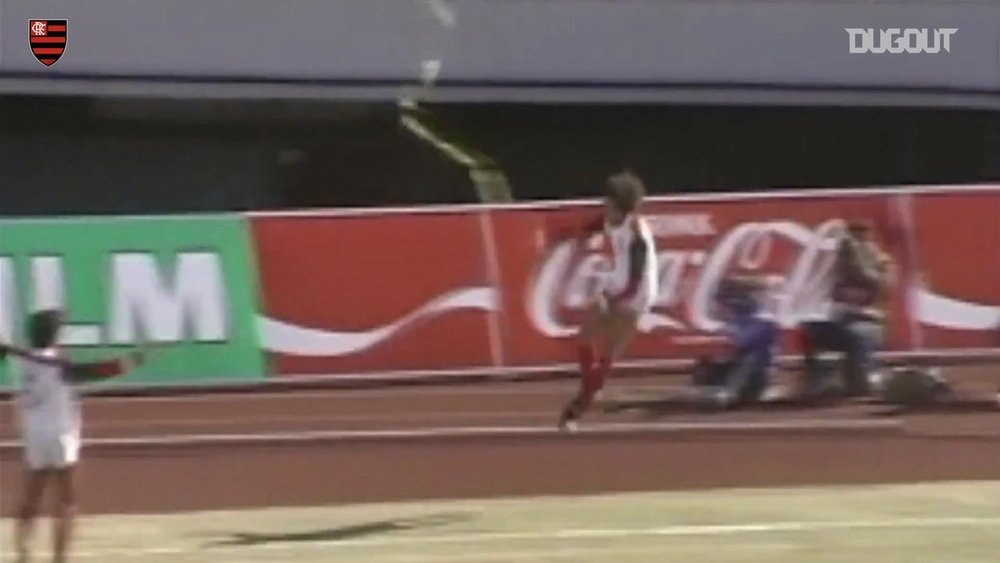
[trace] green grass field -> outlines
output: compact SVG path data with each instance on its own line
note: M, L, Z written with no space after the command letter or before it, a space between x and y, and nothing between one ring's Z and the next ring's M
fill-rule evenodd
M988 482L807 489L728 490L484 501L434 502L198 513L166 516L106 516L86 518L81 525L75 561L146 562L216 562L508 562L703 562L986 563L1000 560L1000 481ZM10 521L4 521L3 539L10 540ZM42 549L47 538L42 533L37 542Z

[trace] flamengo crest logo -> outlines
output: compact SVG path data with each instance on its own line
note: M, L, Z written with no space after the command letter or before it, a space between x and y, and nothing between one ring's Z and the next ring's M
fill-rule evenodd
M65 50L67 39L68 20L64 19L55 20L31 19L28 23L28 31L29 45L33 54L38 61L46 66L51 66L60 59Z

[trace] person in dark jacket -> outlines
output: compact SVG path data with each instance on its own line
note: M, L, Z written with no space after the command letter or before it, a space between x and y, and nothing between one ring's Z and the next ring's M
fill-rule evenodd
M892 259L879 248L872 235L872 225L867 222L853 222L848 224L847 233L839 243L833 275L831 295L832 309L828 320L807 322L802 325L803 348L809 393L820 393L830 381L817 357L824 351L844 352L843 372L843 391L848 396L862 396L870 394L869 377L874 369L874 357L883 340L886 315L885 305L893 278Z

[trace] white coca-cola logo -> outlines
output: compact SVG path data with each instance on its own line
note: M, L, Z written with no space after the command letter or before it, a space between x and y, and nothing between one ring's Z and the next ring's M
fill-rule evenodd
M837 240L844 232L844 223L839 220L830 220L812 229L792 221L746 222L725 233L711 249L662 248L658 253L658 296L653 309L640 320L640 331L647 332L661 328L715 333L722 328L722 322L714 316L713 297L722 278L732 270L774 277L775 285L768 298L766 309L783 327L792 328L804 318L825 315ZM583 309L593 294L597 278L611 265L606 257L595 252L595 238L580 258L576 242L563 242L546 254L538 270L527 300L528 312L536 328L549 337L566 337L576 333L577 327L565 319L564 312ZM792 249L787 259L780 259L777 248Z

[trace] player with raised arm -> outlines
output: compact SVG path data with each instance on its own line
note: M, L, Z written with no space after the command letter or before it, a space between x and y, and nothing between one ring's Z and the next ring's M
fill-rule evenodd
M649 310L655 300L658 284L655 246L649 226L639 213L645 190L642 181L633 173L627 171L610 176L606 183L603 220L594 226L602 229L611 252L612 268L598 283L579 333L578 358L581 377L578 392L562 411L559 422L560 429L575 430L579 419L590 407L596 394L601 390L614 362L621 357L637 328L641 316Z
M58 563L66 560L75 518L74 468L78 461L82 418L75 384L105 379L129 372L144 361L145 353L137 352L119 359L93 363L73 363L63 358L57 343L62 321L62 313L57 310L43 310L30 315L28 326L30 350L0 343L0 356L11 355L20 358L23 383L19 399L20 420L23 438L26 473L24 495L17 515L15 542L19 563L28 561L31 535L47 482L54 479L57 490L57 500L53 532L53 561Z

